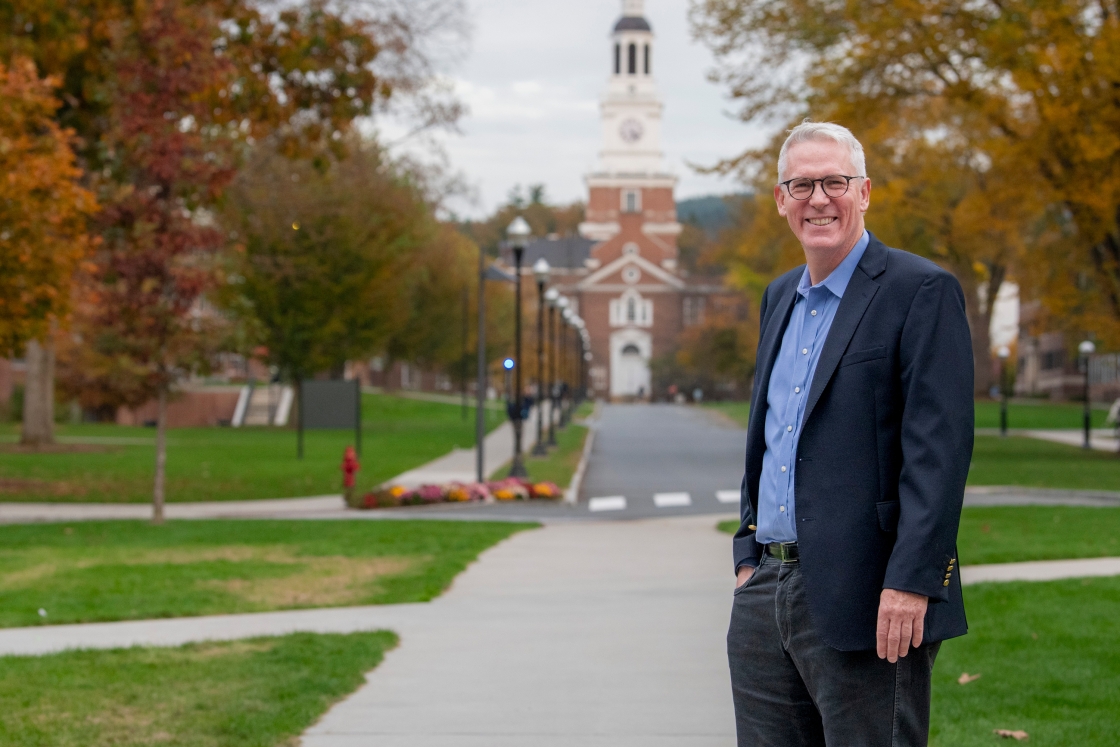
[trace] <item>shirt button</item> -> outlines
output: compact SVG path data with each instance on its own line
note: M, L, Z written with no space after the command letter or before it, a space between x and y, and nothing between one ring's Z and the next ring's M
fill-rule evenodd
M787 426L787 432L792 432L793 428L792 424L791 426Z
M818 313L817 310L812 310L811 313L811 315L815 317L817 314Z
M780 512L785 512L786 508L783 506L780 507Z
M801 352L802 352L803 355L808 353L808 349L807 348L803 348Z
M781 465L781 472L785 473L787 471L787 467L783 465L782 467Z
M799 393L801 391L800 387L795 387L795 393Z

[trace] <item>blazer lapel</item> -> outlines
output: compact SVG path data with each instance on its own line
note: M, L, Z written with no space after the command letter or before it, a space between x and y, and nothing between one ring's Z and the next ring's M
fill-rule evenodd
M752 413L765 413L765 399L770 377L780 348L781 342L793 308L796 295L796 283L790 283L775 302L775 306L759 347L759 358L756 365L756 372L753 396Z
M887 252L883 244L871 235L871 240L844 293L829 331L814 374L802 423L806 423L834 373L868 306L879 288L874 280L885 268Z

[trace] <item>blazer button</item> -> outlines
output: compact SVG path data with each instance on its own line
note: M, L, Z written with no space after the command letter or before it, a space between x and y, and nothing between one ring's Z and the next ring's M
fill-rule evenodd
M949 580L945 580L943 583L943 586L946 587L950 585L950 581Z
M748 525L748 529L753 531L757 529L756 525Z

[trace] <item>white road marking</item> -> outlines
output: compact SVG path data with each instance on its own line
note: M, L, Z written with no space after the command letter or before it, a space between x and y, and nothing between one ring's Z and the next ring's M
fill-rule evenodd
M717 500L721 503L736 504L740 503L741 497L740 490L736 489L734 490L722 490L716 491Z
M653 496L654 502L657 508L690 506L692 503L690 494L686 492L676 492L674 493L658 493Z
M627 506L627 499L623 496L609 496L607 497L594 497L589 499L588 504L589 512L607 511L625 510Z

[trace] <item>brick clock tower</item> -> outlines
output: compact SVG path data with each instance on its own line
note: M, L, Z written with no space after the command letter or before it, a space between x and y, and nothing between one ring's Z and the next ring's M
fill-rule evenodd
M585 222L579 226L579 236L550 236L534 240L525 247L523 270L528 275L535 260L544 257L553 269L549 283L570 299L587 325L591 343L590 383L594 396L613 400L664 399L667 393L653 390L649 362L674 350L686 327L704 322L705 314L740 302L717 278L691 278L678 267L676 238L680 232L674 196L676 177L666 169L661 148L662 103L654 80L654 36L640 0L622 0L623 14L612 30L607 87L601 101L602 144L595 170L585 178L589 191ZM507 252L504 262L513 265Z
M680 233L673 192L677 179L665 169L661 147L662 103L654 81L654 34L643 14L642 0L623 0L623 16L616 22L611 37L610 75L601 103L602 149L594 172L586 177L589 192L586 220L580 227L581 234L594 242L587 265L589 274L578 283L580 313L588 325L593 352L592 383L598 394L614 398L648 397L651 393L649 360L673 348L681 325L681 292L686 284L677 274L676 236Z

